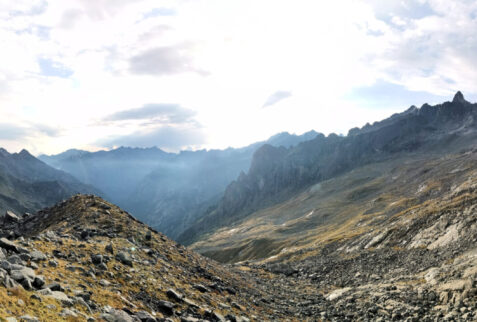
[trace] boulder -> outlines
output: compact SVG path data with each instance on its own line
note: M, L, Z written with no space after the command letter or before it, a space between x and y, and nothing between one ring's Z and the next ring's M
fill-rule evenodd
M11 211L7 210L4 217L4 223L8 224L9 223L18 223L20 220L20 218L15 214Z
M120 252L116 255L116 259L120 261L122 264L130 266L133 266L132 260L130 255L128 253L124 252Z

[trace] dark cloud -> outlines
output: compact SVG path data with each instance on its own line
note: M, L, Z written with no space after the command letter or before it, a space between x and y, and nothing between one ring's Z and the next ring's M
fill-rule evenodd
M146 75L152 75L159 76L176 74L190 72L206 76L207 72L193 67L192 48L194 46L184 44L175 46L153 48L131 58L129 62L130 64L130 71L135 74Z
M171 124L192 123L194 122L193 118L195 115L194 111L184 108L177 104L147 104L141 107L117 112L106 117L103 121L115 121L138 120L154 120L154 122L164 124Z
M289 91L277 91L268 97L266 101L262 107L265 107L273 105L282 100L292 96L292 93Z
M178 151L191 146L204 144L206 142L204 134L200 128L196 127L182 127L162 126L144 131L138 131L128 135L114 137L98 142L102 146L109 148L121 146L140 147L149 147L156 146L162 149L173 151Z

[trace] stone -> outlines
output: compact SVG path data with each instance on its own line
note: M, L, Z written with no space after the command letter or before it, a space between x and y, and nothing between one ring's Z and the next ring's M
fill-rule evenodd
M78 315L74 312L68 309L64 308L59 314L60 316L65 317L78 317Z
M30 297L30 299L35 300L37 300L41 302L42 300L40 296L36 294L32 294Z
M112 244L111 243L105 246L105 251L111 254L114 254L114 249Z
M143 322L155 322L156 320L151 314L145 311L141 311L137 312L133 315Z
M170 289L168 291L167 289L166 295L171 299L180 302L182 302L183 298L183 296L175 291L176 290Z
M19 249L17 245L9 240L5 238L0 238L0 247L4 248L4 249L12 251L18 253L19 251Z
M3 285L7 288L9 289L18 287L18 283L14 280L8 275L6 275L3 281Z
M54 260L50 260L48 263L49 266L53 267L57 267L58 265L58 263Z
M12 278L13 279L18 282L27 279L32 280L34 279L36 275L34 271L30 268L26 267L21 268L23 269L17 270L11 270L10 275Z
M50 289L52 291L58 291L63 292L64 290L64 289L60 284L55 282L50 284L45 287L46 288Z
M32 250L34 251L29 252L29 254L31 258L31 260L37 262L39 261L43 261L47 259L46 255L40 251L36 250Z
M209 290L208 288L201 284L194 284L193 287L203 293L208 292Z
M63 306L67 306L69 307L74 305L73 300L68 297L65 293L58 291L52 291L51 294L45 296L51 298L52 298L60 302Z
M101 316L99 317L108 322L134 322L134 319L129 314L122 310L111 309L109 312L99 315Z
M34 280L33 281L33 285L34 287L39 289L40 288L44 286L45 284L44 278L41 276L35 276Z
M170 302L162 300L160 300L157 302L157 306L161 312L169 316L174 314L174 304Z
M91 254L91 259L93 264L98 265L102 263L103 261L103 256L100 254L93 254L92 256Z
M131 257L128 253L124 252L119 252L116 257L116 259L120 261L121 263L125 265L130 266L132 267L133 265Z
M326 299L330 301L337 299L343 296L343 295L351 290L351 288L347 287L345 288L343 288L335 290L330 293L326 296Z
M39 322L38 318L28 315L24 315L20 317L20 321L29 322Z
M13 255L8 257L7 261L12 264L23 264L23 260L19 257L21 256L15 255Z
M15 214L11 211L7 210L4 217L4 223L18 223L20 220L20 218Z

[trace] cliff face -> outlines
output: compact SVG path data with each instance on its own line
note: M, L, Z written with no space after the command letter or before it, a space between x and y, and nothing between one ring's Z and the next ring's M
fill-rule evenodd
M477 134L477 105L466 101L459 91L452 101L434 106L425 104L420 108L412 107L406 111L374 124L365 126L361 129L353 129L346 137L318 135L314 140L308 141L288 149L264 146L255 152L249 172L242 175L227 187L224 196L217 206L178 238L181 242L190 243L198 239L203 234L241 219L254 211L287 199L297 192L321 181L331 178L360 166L393 158L405 154L439 154L452 152L472 144Z

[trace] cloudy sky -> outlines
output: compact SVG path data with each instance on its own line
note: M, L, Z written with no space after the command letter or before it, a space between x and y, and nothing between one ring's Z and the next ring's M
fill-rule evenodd
M308 0L151 0L0 0L0 145L11 151L27 148L33 153L58 153L70 148L95 150L120 146L157 146L169 151L184 149L238 147L260 140L282 131L301 133L312 129L327 134L333 132L346 134L349 128L384 118L413 104L434 103L450 100L457 90L462 90L468 100L477 101L477 1L412 0L324 1Z

